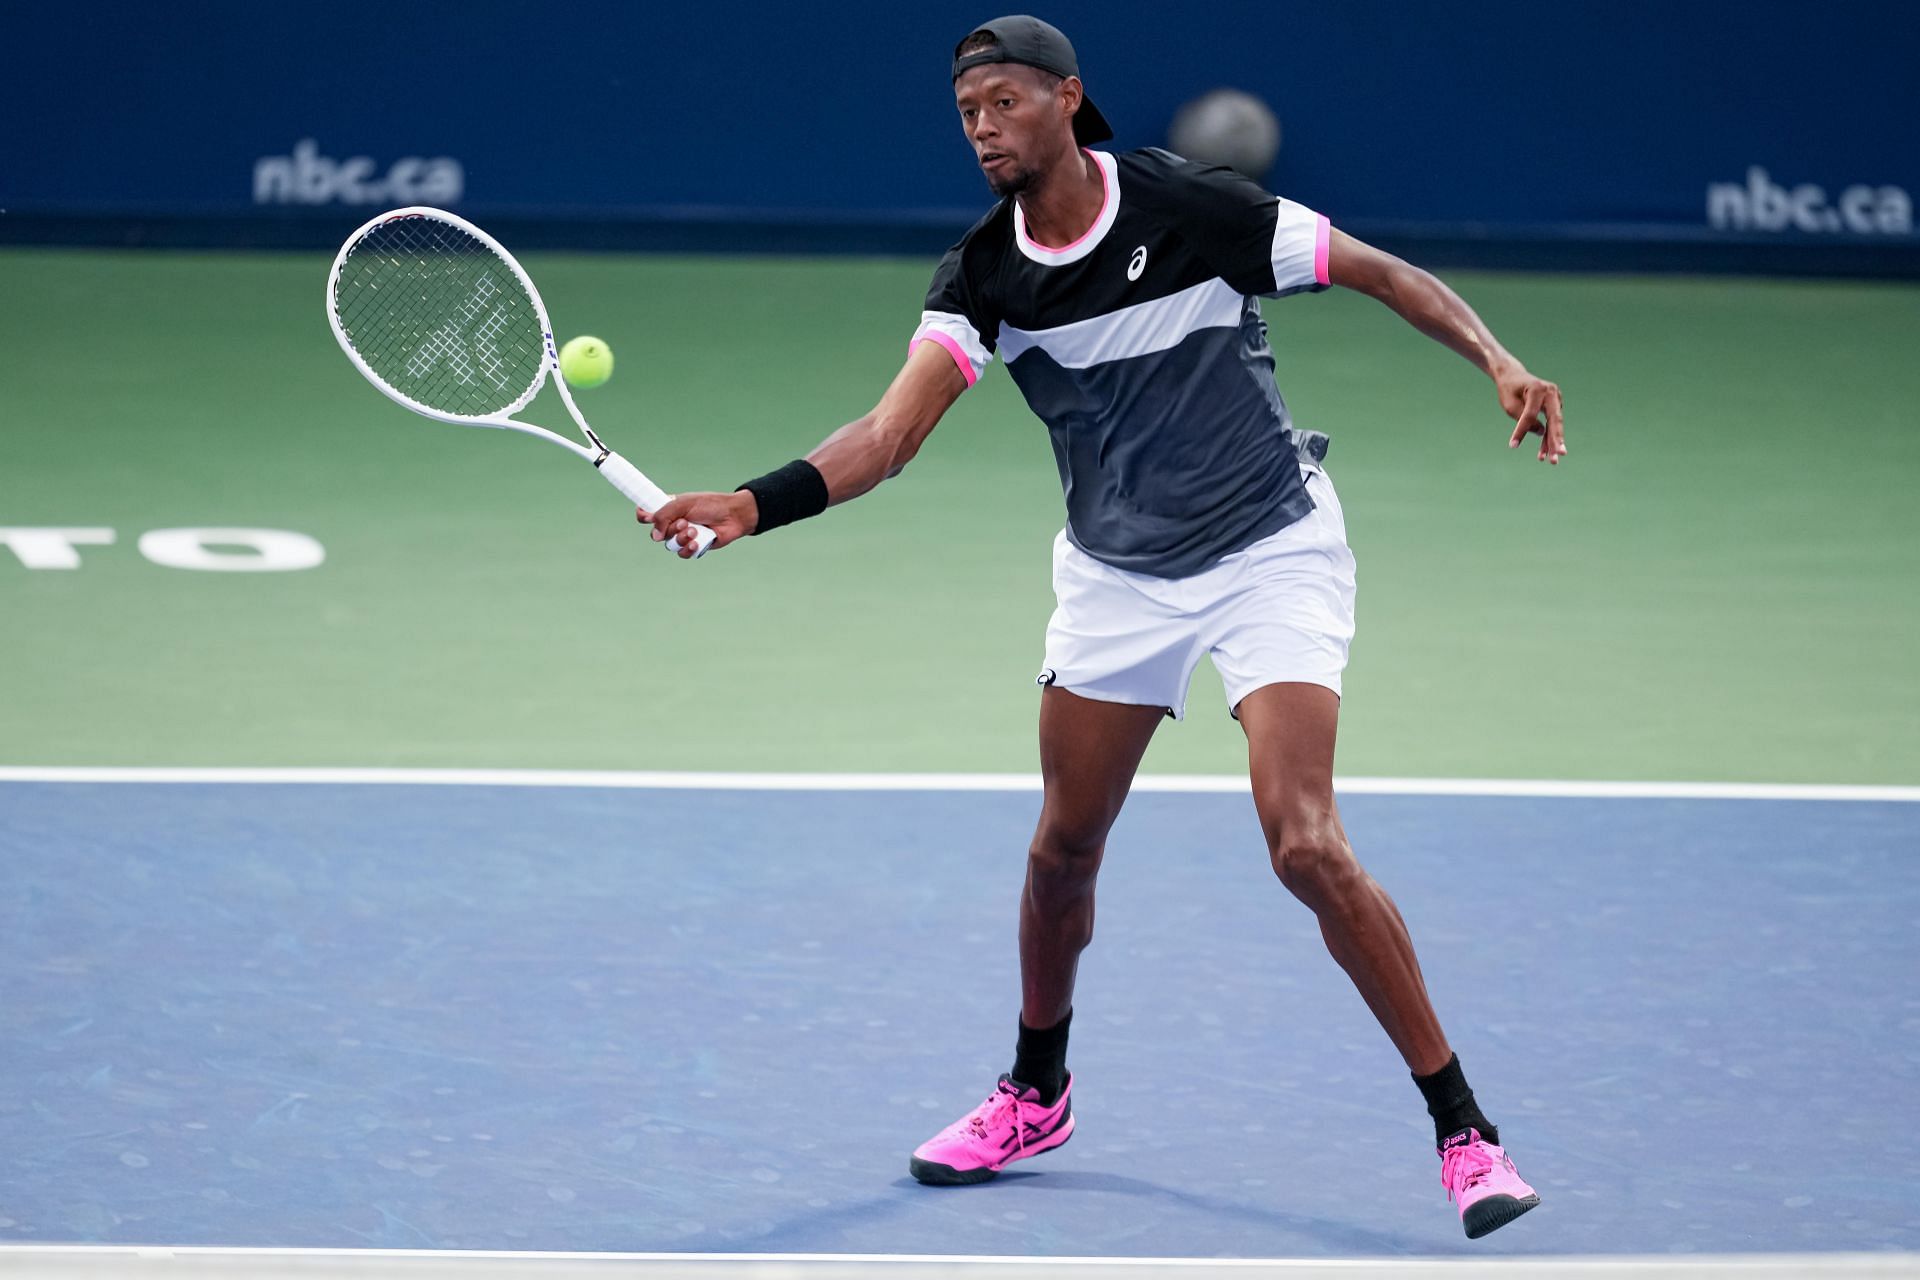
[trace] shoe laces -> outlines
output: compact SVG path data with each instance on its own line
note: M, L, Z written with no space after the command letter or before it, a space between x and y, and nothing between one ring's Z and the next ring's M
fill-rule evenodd
M1448 1148L1443 1154L1442 1179L1450 1200L1456 1200L1467 1191L1477 1186L1488 1178L1494 1170L1494 1162L1484 1142L1470 1142Z
M1024 1130L1019 1120L1019 1110L1023 1102L1007 1078L1003 1077L997 1085L994 1093L967 1120L969 1131L978 1139L985 1140L990 1122L1000 1120L1008 1111L1012 1111L1011 1121L1016 1135L1017 1149L1024 1149Z

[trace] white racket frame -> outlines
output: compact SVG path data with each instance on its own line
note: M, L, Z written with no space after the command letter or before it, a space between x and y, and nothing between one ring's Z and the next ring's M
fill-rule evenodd
M326 308L329 324L340 347L363 376L393 401L422 416L457 425L507 429L551 441L587 461L636 506L657 512L671 497L624 457L607 446L589 425L574 400L561 367L550 321L541 295L522 266L496 239L464 218L444 210L423 206L410 206L385 212L364 223L343 243L329 271L326 289ZM377 227L406 218L436 219L485 244L516 277L532 303L541 332L544 352L538 373L518 399L494 414L462 415L439 410L406 396L371 369L356 349L344 329L336 306L336 289L343 266L361 239ZM588 444L584 445L548 429L510 417L532 401L549 377ZM704 554L714 539L713 530L695 524L694 559ZM676 552L683 548L677 537L662 544Z

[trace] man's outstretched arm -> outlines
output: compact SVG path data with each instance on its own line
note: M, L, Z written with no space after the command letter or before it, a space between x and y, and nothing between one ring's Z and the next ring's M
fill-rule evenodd
M1520 361L1505 349L1467 303L1431 274L1334 229L1330 233L1327 264L1329 282L1376 297L1419 330L1463 356L1493 379L1503 411L1516 423L1509 444L1516 448L1529 433L1542 435L1538 459L1555 464L1567 453L1562 417L1562 396L1558 385L1531 374Z
M915 456L925 439L968 385L951 355L933 341L918 344L873 410L835 431L804 459L825 483L828 506L862 495L901 470ZM715 530L714 549L760 530L761 515L755 494L743 489L730 493L707 492L680 494L654 512L639 509L637 519L653 525L652 538L660 542L688 531L689 524L703 524ZM680 555L690 557L691 547Z

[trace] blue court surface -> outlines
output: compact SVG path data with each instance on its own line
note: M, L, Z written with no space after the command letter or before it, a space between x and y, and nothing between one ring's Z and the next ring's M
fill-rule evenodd
M1245 794L1136 794L1113 837L1073 1026L1078 1130L1071 1144L977 1188L924 1189L905 1176L909 1149L983 1096L1010 1061L1017 1003L1014 907L1038 795L1022 791L782 791L387 785L0 783L5 999L0 1002L0 1241L331 1248L1270 1258L1276 1259L1920 1250L1920 803L1348 795L1342 803L1355 848L1406 914L1449 1036L1542 1208L1482 1242L1466 1242L1443 1195L1422 1104L1398 1058L1269 869Z

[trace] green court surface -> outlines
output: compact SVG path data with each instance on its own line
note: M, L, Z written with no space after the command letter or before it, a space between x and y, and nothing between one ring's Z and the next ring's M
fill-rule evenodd
M574 458L521 437L434 425L387 402L352 370L325 325L321 256L15 251L0 252L0 527L111 527L113 545L81 547L78 570L31 569L0 549L0 764L398 765L607 769L1032 770L1035 688L1060 499L1045 433L998 367L961 401L905 476L830 516L685 565L643 542L620 498ZM1360 569L1360 614L1338 764L1343 774L1892 783L1920 782L1920 289L1867 284L1457 274L1450 278L1511 347L1567 391L1572 456L1556 470L1504 449L1507 429L1484 379L1369 300L1337 292L1267 304L1284 387L1299 423L1326 431ZM901 361L932 264L909 260L528 256L561 335L598 333L619 355L614 381L580 400L601 433L669 488L728 487L781 463L870 406ZM154 565L135 548L142 531L226 526L298 530L325 545L324 566L290 573L203 573ZM1146 766L1156 772L1236 772L1245 749L1204 666L1185 723L1164 728ZM528 417L566 425L550 392Z

